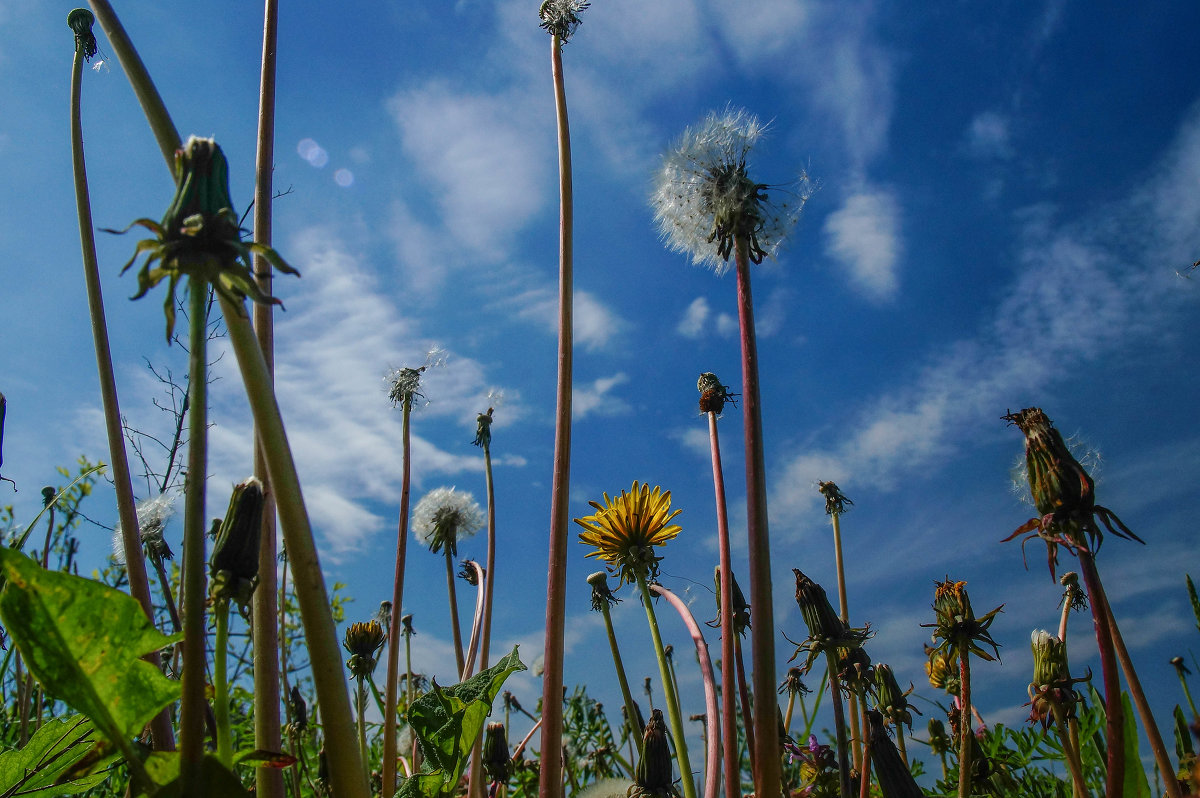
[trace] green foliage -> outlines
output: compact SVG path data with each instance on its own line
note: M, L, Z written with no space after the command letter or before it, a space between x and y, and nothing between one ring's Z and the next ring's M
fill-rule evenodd
M42 726L23 748L0 753L0 796L34 796L41 798L64 795L76 795L102 782L111 776L107 771L95 772L106 758L97 742L93 725L82 715L52 719Z
M117 745L126 745L160 709L178 699L179 687L139 657L173 642L150 624L137 601L126 594L94 581L62 573L46 571L18 551L0 548L0 566L7 581L0 599L0 617L14 638L32 672L46 690L89 717L104 736Z
M420 773L403 781L396 795L400 798L434 798L453 795L474 743L505 680L514 672L525 669L515 648L493 666L459 684L444 689L434 684L430 691L414 701L409 713L409 722L418 739L425 760Z

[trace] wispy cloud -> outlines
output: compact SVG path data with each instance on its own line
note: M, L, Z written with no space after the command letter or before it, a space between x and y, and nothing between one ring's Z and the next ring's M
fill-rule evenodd
M848 269L852 284L869 298L876 301L888 299L896 293L898 281L896 270L902 248L900 225L900 211L894 194L886 189L864 189L847 197L840 208L827 217L824 226L827 252Z
M627 328L628 324L618 314L587 291L575 290L573 297L573 332L575 344L589 351L602 349ZM546 332L557 336L558 328L558 291L548 288L530 289L516 297L511 302L518 308L517 317L534 322Z
M1014 153L1010 138L1010 120L1008 116L996 111L985 111L976 115L971 121L966 133L966 148L968 153L977 158L984 159L1007 159L1012 157Z
M630 378L623 371L611 376L599 378L589 383L575 386L573 391L572 414L577 421L592 415L609 416L619 415L629 412L630 407L625 400L612 393L613 389L628 382Z

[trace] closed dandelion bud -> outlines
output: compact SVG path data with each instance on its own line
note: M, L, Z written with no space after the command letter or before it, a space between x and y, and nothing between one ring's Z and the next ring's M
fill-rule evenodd
M735 576L731 575L732 592L733 628L735 634L744 637L751 624L750 614L751 609L742 592ZM714 628L719 628L721 623L721 575L720 566L714 568L714 578L716 594L717 612L717 618L707 624Z
M901 756L885 727L882 714L874 710L867 710L870 741L870 753L871 763L884 798L924 798L924 794L916 783L909 768Z
M842 631L845 625L831 605L823 588L797 569L793 569L795 575L796 585L795 597L811 636L818 639L836 639L842 636Z
M870 658L862 647L853 647L839 651L838 661L840 670L838 676L844 688L853 693L864 695L868 692L873 690L875 685L873 671Z
M219 528L210 561L211 582L209 595L215 599L235 600L243 609L247 606L258 581L259 557L263 510L265 499L262 484L257 478L252 477L234 487L226 515Z
M347 630L344 637L343 646L351 655L346 664L352 675L359 679L369 677L373 672L376 665L376 656L386 640L386 633L378 621L373 620L368 622L355 622Z
M925 651L928 658L925 667L926 672L931 686L953 695L958 695L960 691L960 682L957 656L952 650L943 648L936 648L926 645Z
M508 780L510 769L510 757L507 739L503 723L488 723L482 749L482 763L486 774L491 781L504 783Z
M1034 669L1033 684L1040 686L1053 685L1069 677L1065 643L1044 630L1035 630L1031 636L1031 646L1033 655Z
M940 642L938 648L951 648L964 656L968 651L986 660L993 661L998 655L998 644L992 639L988 630L995 617L1002 609L1003 605L978 618L974 614L965 586L965 581L952 581L936 582L935 596L933 606L936 618L935 623L921 625L933 628L933 639ZM989 653L979 646L980 642L990 646L993 653Z
M642 757L637 766L635 776L636 787L630 792L630 797L641 796L659 796L663 798L674 795L672 775L672 760L666 727L661 710L653 709L650 720L646 725L643 740Z
M903 723L907 725L911 731L912 719L910 710L922 714L907 701L907 696L913 692L913 685L906 691L901 691L890 666L882 663L875 665L873 671L879 710L887 720L896 725Z
M613 595L607 584L607 575L603 570L592 574L587 578L587 582L592 586L591 606L594 611L602 611L607 607L613 606L621 600Z
M953 743L946 731L944 723L939 718L931 718L928 723L928 731L930 748L933 753L940 755L946 754L951 750Z
M401 633L404 637L410 637L416 634L415 633L412 623L412 614L406 614L401 617L402 630Z

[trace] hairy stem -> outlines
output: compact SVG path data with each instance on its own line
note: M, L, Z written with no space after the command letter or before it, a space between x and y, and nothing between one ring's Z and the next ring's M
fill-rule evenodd
M970 795L971 783L973 728L971 710L971 692L969 658L969 651L963 645L959 652L960 674L960 684L959 757L959 798L966 798Z
M383 719L383 759L381 767L384 794L391 794L395 792L397 781L396 765L398 756L397 727L399 652L406 558L411 466L410 435L411 399L406 399L402 405L402 473L391 618L388 633L388 656ZM411 704L411 664L409 661L406 698L406 707ZM405 638L406 652L409 647L409 640Z

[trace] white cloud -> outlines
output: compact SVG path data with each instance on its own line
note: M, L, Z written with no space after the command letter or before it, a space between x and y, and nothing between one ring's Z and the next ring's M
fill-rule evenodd
M1007 159L1012 157L1013 153L1010 137L1009 120L1007 116L995 111L985 111L975 116L970 123L966 135L966 146L969 153L978 158L985 159Z
M543 141L549 134L523 111L520 97L477 95L459 91L438 80L400 93L389 101L389 109L400 131L403 147L421 176L433 187L447 234L479 255L495 258L502 256L512 239L543 205L549 159L544 157Z
M625 373L620 372L609 377L599 378L586 385L575 385L572 396L572 413L574 420L579 421L590 415L610 416L623 414L629 411L629 404L622 399L611 394L612 389L628 382L629 378Z
M699 338L702 334L707 320L711 312L707 299L701 296L692 301L685 312L684 316L677 325L676 329L679 334L687 338Z
M893 193L883 189L860 191L847 197L841 208L827 216L824 228L827 252L849 269L852 283L870 299L878 301L893 297L897 288L896 268L902 247L898 204Z

